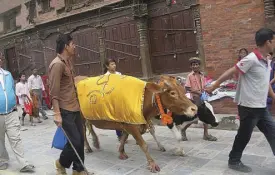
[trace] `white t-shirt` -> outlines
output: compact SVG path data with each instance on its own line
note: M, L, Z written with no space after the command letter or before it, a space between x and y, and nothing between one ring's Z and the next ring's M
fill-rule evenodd
M34 89L36 90L41 89L43 91L45 90L43 82L41 77L38 75L37 76L31 75L28 79L28 84L29 90L34 90Z
M31 99L28 87L28 84L26 83L18 82L16 85L16 95L18 96L19 104L22 106L20 107L24 107L24 103L26 99L26 97L22 97L21 95L26 95Z
M249 54L236 64L236 68L240 71L240 76L237 89L235 98L235 102L239 105L246 107L253 108L264 108L266 107L269 88L270 75L271 71L270 60L266 59L260 54L258 50L255 50L255 51Z
M107 75L112 74L108 71L104 74ZM116 71L115 74L121 75L121 73Z

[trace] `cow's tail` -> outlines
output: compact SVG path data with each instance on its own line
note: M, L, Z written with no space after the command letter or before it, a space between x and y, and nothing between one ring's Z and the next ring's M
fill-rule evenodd
M88 119L87 121L86 119L85 124L89 132L89 135L93 133L95 133L93 129L92 124Z
M100 149L100 146L98 137L95 132L92 125L92 121L86 120L85 124L89 132L89 134L91 134L92 135L93 145L95 148Z

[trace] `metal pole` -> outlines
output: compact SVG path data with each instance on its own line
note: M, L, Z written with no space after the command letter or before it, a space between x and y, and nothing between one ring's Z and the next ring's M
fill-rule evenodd
M64 134L69 142L74 151L78 158L81 164L84 168L84 172L85 171L87 175L89 175L89 173L83 162L78 153L73 145L71 141L67 135L65 131L61 125L61 128L64 133Z

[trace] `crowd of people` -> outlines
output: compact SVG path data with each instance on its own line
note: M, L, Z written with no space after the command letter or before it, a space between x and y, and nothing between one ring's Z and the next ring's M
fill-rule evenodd
M191 72L187 77L185 87L187 91L191 94L190 98L195 101L201 100L202 93L206 92L210 94L226 80L235 76L238 81L238 85L235 100L238 106L240 125L231 151L229 155L228 166L232 169L243 172L250 172L251 168L243 164L241 160L243 151L250 139L254 128L256 125L265 136L275 155L275 124L271 116L269 111L275 99L275 59L271 59L275 48L275 32L267 28L263 28L256 32L255 39L257 48L250 53L245 49L240 49L237 64L222 74L214 84L207 87L205 78L200 68L201 64L201 60L197 57L193 57L189 59ZM74 80L75 74L72 63L75 53L75 45L72 37L68 34L62 34L57 38L56 45L57 56L53 60L49 66L49 91L53 108L54 116L54 121L58 127L62 127L70 141L66 144L59 157L55 162L56 171L57 175L62 175L66 174L66 169L73 165L73 175L83 175L87 173L84 167L84 145L83 120L81 116L78 98ZM21 118L21 125L24 125L24 119L26 115L25 106L26 101L33 101L36 96L39 110L37 117L39 124L41 121L39 115L40 111L44 120L48 119L42 105L42 93L45 89L42 79L38 74L36 69L33 70L33 74L27 79L25 74L21 74L19 81L14 88L14 80L10 73L2 68L4 57L0 53L0 151L0 170L8 169L8 153L5 147L5 134L6 134L17 159L22 167L20 172L30 172L34 171L34 166L28 163L24 157L24 151L20 135L20 123L18 116L16 101L16 95L23 111ZM116 71L116 62L113 58L105 61L105 69L104 74L122 74ZM218 139L208 133L208 125L204 124L204 130L203 139L209 141L215 141ZM185 131L191 125L187 125L182 131L183 139L187 140ZM116 131L119 141L123 131Z

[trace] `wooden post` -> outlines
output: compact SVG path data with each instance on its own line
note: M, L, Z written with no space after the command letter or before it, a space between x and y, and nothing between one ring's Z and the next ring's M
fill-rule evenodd
M106 48L104 39L104 35L102 25L97 25L99 26L96 26L97 31L99 40L99 49L100 59L102 71L103 74L105 72L103 72L104 70L104 63L106 59Z
M148 26L147 9L147 5L146 8L139 8L140 12L139 10L138 15L135 15L137 21L137 25L140 41L140 55L142 70L143 74L143 78L148 80L149 79L153 77L151 63L148 40ZM143 6L145 5L141 6L139 7L145 7Z

